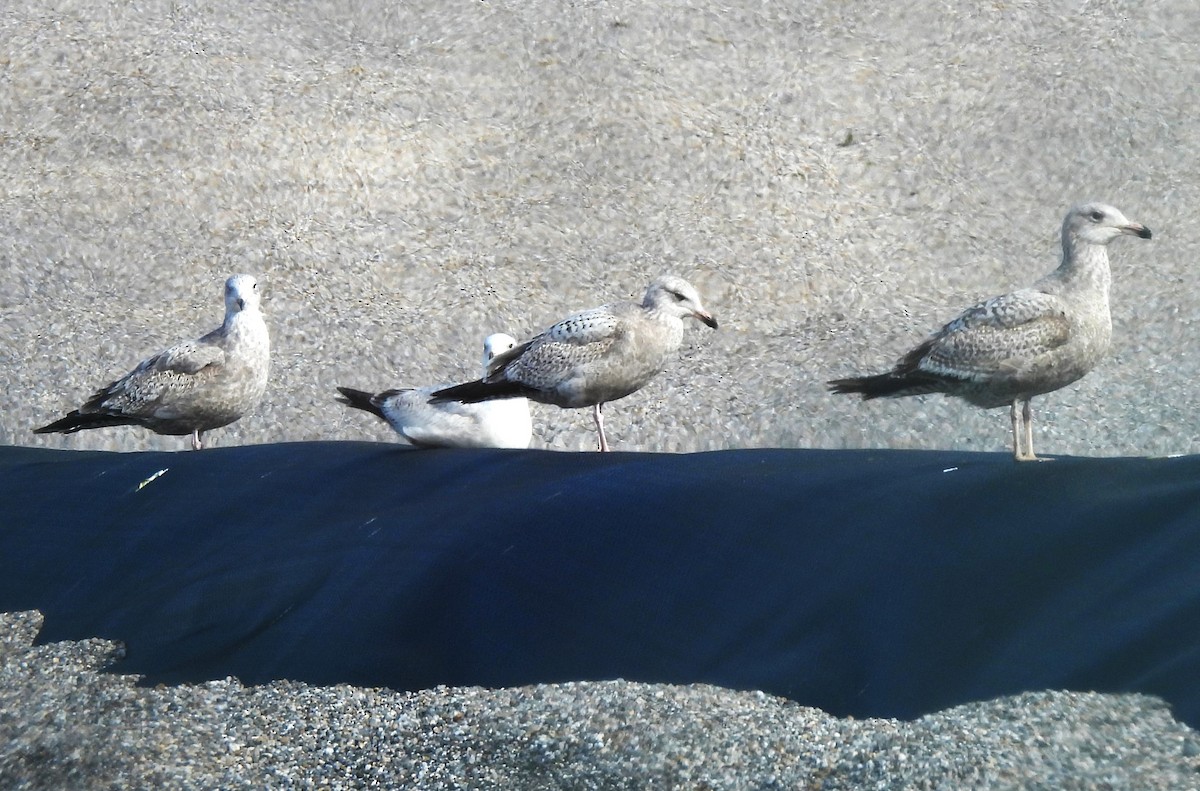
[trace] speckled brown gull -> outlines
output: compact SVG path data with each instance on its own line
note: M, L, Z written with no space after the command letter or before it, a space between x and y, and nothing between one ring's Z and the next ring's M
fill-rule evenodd
M111 426L138 425L164 435L191 435L192 449L201 449L203 432L233 423L256 407L264 394L269 374L269 335L260 307L259 287L254 277L243 274L230 277L225 284L225 317L222 326L194 341L181 343L141 362L134 370L93 394L84 405L51 424L35 429L35 433L68 433Z
M662 370L682 343L684 317L694 317L715 329L718 323L705 309L694 286L677 276L662 276L650 284L641 303L616 303L574 314L494 360L485 378L434 392L434 401L474 402L517 396L565 408L592 407L601 452L609 449L603 428L602 405L637 392Z
M520 396L477 403L463 403L452 401L430 403L430 397L443 386L388 390L377 394L343 387L337 387L342 396L339 401L351 407L369 412L384 420L399 434L412 444L419 447L467 447L528 448L532 437L532 423L527 399ZM509 335L498 333L489 336L484 340L483 375L487 375L488 365L494 357L515 347L518 343Z
M1091 370L1107 352L1112 334L1109 306L1110 271L1106 245L1121 234L1151 239L1151 230L1126 218L1117 208L1100 203L1086 203L1071 208L1062 224L1062 261L1060 266L1030 287L977 303L900 359L891 370L883 374L834 380L828 383L834 393L858 393L865 399L935 393L956 396L982 408L1010 407L1014 456L1017 461L1038 460L1033 450L1031 398L1072 384Z

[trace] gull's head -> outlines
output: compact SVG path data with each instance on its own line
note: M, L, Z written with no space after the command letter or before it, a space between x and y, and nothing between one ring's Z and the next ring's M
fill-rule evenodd
M676 276L667 275L658 278L649 285L643 301L643 307L656 310L681 318L694 317L715 330L718 326L718 322L703 306L699 293L689 282Z
M511 350L517 346L517 340L509 335L502 333L496 333L488 336L484 339L483 350L483 365L484 375L487 375L491 361L499 355Z
M1120 211L1113 206L1097 202L1074 205L1065 217L1062 230L1064 242L1069 239L1096 245L1106 245L1114 239L1122 235L1131 235L1147 239L1151 238L1152 232L1144 225L1130 220Z
M231 314L250 309L258 309L260 302L260 291L257 281L253 276L245 274L240 274L229 277L225 284L225 304L227 313Z

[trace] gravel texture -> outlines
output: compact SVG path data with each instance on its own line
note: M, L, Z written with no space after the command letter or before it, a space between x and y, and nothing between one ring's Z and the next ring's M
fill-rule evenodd
M722 324L718 333L690 327L679 364L610 411L615 448L676 451L763 446L1006 449L1008 415L940 398L865 404L825 393L825 379L880 369L976 299L1029 283L1058 264L1058 224L1070 203L1102 199L1155 230L1154 240L1113 244L1114 352L1081 383L1035 402L1040 451L1111 456L1200 451L1195 375L1200 347L1191 342L1200 304L1193 282L1200 230L1190 206L1200 204L1200 128L1194 118L1200 74L1200 6L1190 0L963 4L846 2L695 4L540 0L190 3L161 0L9 0L0 15L0 443L129 450L180 448L180 440L115 428L64 438L30 434L150 353L206 329L221 318L221 281L234 271L261 277L274 344L273 379L260 412L212 436L214 444L345 438L395 441L386 426L334 403L336 384L370 390L453 381L475 374L477 339L497 330L526 336L572 310L641 295L652 276L671 271L691 279ZM592 448L587 412L535 407L535 448Z
M122 654L119 645L102 639L30 647L42 618L35 611L0 615L0 787L17 789L108 788L209 788L634 789L667 788L716 789L1172 789L1200 789L1200 735L1175 721L1162 701L1152 697L1043 692L958 707L913 721L841 719L764 694L702 686L659 686L618 681L560 684L509 689L441 688L413 693L349 687L314 687L285 681L247 689L232 678L194 686L139 688L134 677L96 672Z

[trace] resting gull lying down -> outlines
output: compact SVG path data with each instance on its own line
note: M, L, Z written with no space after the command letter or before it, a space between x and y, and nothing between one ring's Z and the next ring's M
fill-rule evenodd
M344 387L337 388L342 395L339 401L351 407L369 412L381 418L410 443L419 447L467 447L528 448L532 435L532 425L527 398L516 397L477 403L442 402L430 403L431 394L445 386L393 389L376 394ZM494 357L515 347L517 341L509 335L498 333L487 337L484 342L483 371L485 375L489 364Z
M1117 208L1100 203L1088 203L1071 207L1062 224L1062 261L1059 267L1029 287L980 302L971 307L900 359L890 371L877 375L837 379L828 383L833 393L858 393L865 399L935 393L957 396L983 408L1010 407L1014 456L1017 461L1038 460L1033 450L1031 398L1072 384L1091 370L1107 352L1111 338L1109 303L1110 271L1106 245L1123 234L1151 239L1151 230L1126 218Z
M135 369L93 394L80 408L45 426L35 429L35 433L68 433L111 426L138 425L164 435L191 435L192 449L201 449L203 432L233 423L256 407L264 394L269 374L269 335L260 306L260 292L254 276L242 274L230 277L225 284L225 319L221 326L197 340L181 343L141 362Z
M662 370L682 343L683 318L694 317L715 329L719 323L706 311L694 286L677 276L662 276L650 284L641 303L620 303L607 305L571 315L530 340L493 359L484 378L436 391L433 402L456 401L468 403L519 396L565 408L592 407L601 451L609 450L603 427L602 405L637 392Z

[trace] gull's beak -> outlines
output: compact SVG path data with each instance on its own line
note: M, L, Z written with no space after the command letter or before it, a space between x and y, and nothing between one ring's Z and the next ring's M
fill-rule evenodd
M236 301L239 311L244 310L245 306L245 300L242 298L237 298Z
M1125 234L1134 235L1144 239L1150 239L1152 236L1152 230L1141 224L1136 222L1132 222L1126 225L1120 226L1121 232Z
M693 316L711 328L716 330L718 327L718 322L712 315L705 311L702 310L693 312Z

